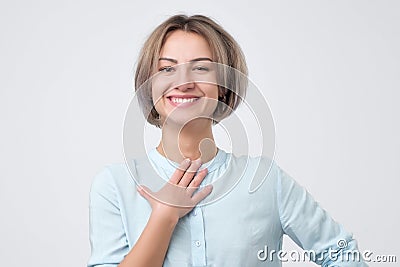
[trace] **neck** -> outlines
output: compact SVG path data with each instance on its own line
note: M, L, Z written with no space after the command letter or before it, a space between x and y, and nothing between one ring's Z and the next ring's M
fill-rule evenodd
M202 118L197 119L189 122L182 127L182 126L170 123L163 124L162 133L162 137L160 143L157 148L158 152L172 161L180 163L186 158L193 160L200 158L203 163L207 162L213 159L217 153L218 150L215 144L212 129L212 122L210 119Z

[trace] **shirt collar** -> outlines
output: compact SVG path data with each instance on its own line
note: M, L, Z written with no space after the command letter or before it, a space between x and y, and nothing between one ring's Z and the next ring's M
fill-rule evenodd
M148 151L148 156L149 158L152 162L156 166L160 167L169 173L173 173L180 164L171 160L167 159L167 158L160 154L156 148L153 148ZM207 168L209 172L213 171L217 169L227 162L227 158L229 154L225 151L219 148L218 149L216 156L209 161L204 163L201 165L200 169Z

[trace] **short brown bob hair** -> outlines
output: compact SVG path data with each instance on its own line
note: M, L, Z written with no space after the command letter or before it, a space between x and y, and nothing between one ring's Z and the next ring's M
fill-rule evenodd
M139 54L135 76L135 90L137 93L139 103L149 123L161 128L160 121L160 117L154 106L151 89L149 88L138 90L145 82L157 72L158 59L162 48L169 33L179 30L198 34L206 39L211 49L215 62L228 66L234 70L230 77L224 78L230 81L223 83L228 86L218 86L219 94L219 101L225 103L225 105L219 102L213 116L221 119L212 121L215 125L222 119L228 116L240 103L246 92L247 86L247 77L248 71L244 55L240 47L233 37L228 33L218 24L207 16L201 15L195 15L191 16L183 15L174 15L162 23L153 31L145 42Z

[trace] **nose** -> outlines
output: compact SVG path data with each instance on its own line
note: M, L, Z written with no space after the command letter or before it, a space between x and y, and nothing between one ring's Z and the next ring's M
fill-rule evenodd
M183 92L193 89L195 87L195 83L193 82L186 82L186 83L176 86L176 90L177 89Z
M191 67L190 64L182 64L181 66L180 64L176 71L175 84L176 84L175 88L183 92L194 88L195 85L194 82L191 71Z

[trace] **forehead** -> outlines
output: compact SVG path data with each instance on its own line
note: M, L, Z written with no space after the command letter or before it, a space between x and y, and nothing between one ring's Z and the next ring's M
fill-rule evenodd
M180 63L189 61L194 58L203 57L207 57L212 58L212 52L210 47L206 39L202 36L198 34L191 32L185 32L181 30L177 30L172 32L168 35L162 48L160 53L160 57L166 57L176 59Z

